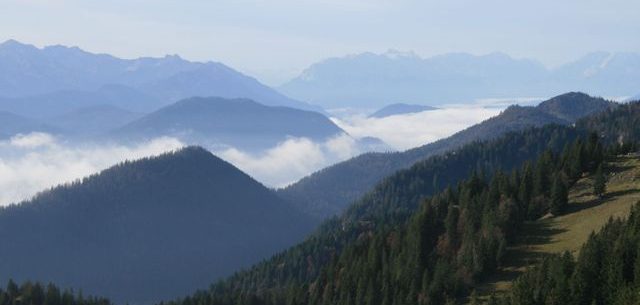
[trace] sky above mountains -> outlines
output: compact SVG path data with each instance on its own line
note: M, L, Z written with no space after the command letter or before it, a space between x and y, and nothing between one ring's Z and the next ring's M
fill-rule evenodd
M235 0L208 1L134 0L96 1L74 0L4 0L0 12L0 40L15 39L41 46L53 44L75 45L93 52L103 52L129 58L152 55L179 54L189 59L222 61L271 85L280 84L295 76L312 63L328 57L369 51L381 53L389 49L412 50L422 56L461 51L479 55L501 50L515 57L536 58L549 67L561 64L595 50L640 52L640 41L628 37L640 37L640 24L635 22L640 2L631 0L591 1L579 0L558 1L546 0L529 2L497 0L482 1L346 0Z

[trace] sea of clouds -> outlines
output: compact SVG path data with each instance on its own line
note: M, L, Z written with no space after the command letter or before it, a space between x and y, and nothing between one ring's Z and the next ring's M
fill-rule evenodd
M375 137L384 141L394 150L403 150L422 145L450 135L499 113L503 109L496 107L475 106L457 106L419 113L393 116L384 118L368 118L364 115L358 114L331 119L348 133L336 136L323 142L317 142L304 138L291 138L269 149L259 153L251 153L233 148L218 150L209 149L216 155L228 161L269 187L283 187L315 171L365 152L356 139L363 137ZM0 140L0 205L16 203L29 198L39 192L60 184L70 182L100 171L121 162L156 155L181 148L187 144L175 138L164 137L133 145L103 144L72 144L48 134L42 133L33 133L25 135L16 135L6 140Z

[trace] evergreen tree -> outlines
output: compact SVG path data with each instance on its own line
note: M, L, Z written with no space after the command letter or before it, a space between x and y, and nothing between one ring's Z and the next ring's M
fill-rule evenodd
M594 179L593 190L594 195L601 197L606 191L606 184L605 177L603 173L603 168L602 164L600 164L597 169L595 173Z
M568 203L568 194L567 187L564 182L561 176L557 174L554 179L552 188L551 193L551 203L550 212L557 215L563 212L566 207Z

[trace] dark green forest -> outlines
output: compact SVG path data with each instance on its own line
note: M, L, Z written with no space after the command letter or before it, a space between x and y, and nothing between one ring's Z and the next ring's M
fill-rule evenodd
M0 290L0 305L109 305L113 304L108 299L96 297L85 297L80 293L75 293L71 290L62 290L53 284L43 285L39 283L27 282L20 285L9 279L5 288Z
M0 281L12 279L18 282L37 280L81 290L89 294L107 296L116 303L152 304L161 300L191 293L195 287L202 287L234 273L303 240L305 235L313 229L313 222L265 187L241 171L202 148L190 147L171 153L123 163L76 182L57 187L21 204L0 208Z

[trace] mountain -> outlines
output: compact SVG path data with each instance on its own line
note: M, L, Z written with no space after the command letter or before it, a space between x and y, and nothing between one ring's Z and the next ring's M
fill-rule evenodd
M55 132L56 128L12 113L4 111L0 111L0 139L5 139L17 134L24 134L34 132Z
M226 98L245 98L252 99L266 105L277 106L284 106L309 110L320 110L320 108L314 107L289 98L281 94L274 90L263 85L253 78L248 77L222 64L209 62L211 63L206 63L195 69L178 73L169 77L145 84L140 88L150 94L166 100L175 101L195 96L205 97L212 96L216 96Z
M88 53L76 47L52 46L40 48L10 40L0 44L0 95L9 98L30 98L52 94L63 94L80 95L95 91L107 85L119 85L129 87L147 96L144 100L153 103L143 103L144 108L129 108L124 105L143 102L125 94L116 99L121 104L112 104L131 111L140 112L151 111L181 99L199 95L254 99L264 104L290 106L305 109L316 109L310 105L291 99L260 83L255 79L240 73L220 63L212 62L191 62L176 56L167 56L160 58L121 59L110 55ZM93 99L89 96L80 100L88 107ZM109 104L103 99L92 104Z
M5 246L0 248L0 281L5 282L10 278L20 281L35 279L81 290L85 294L109 296L116 304L146 304L180 296L258 261L300 240L312 229L313 221L298 212L268 189L231 165L201 148L189 147L175 152L136 161L128 161L76 182L60 186L39 194L31 200L0 209L0 236Z
M75 109L63 114L42 119L46 123L57 128L63 133L68 136L75 137L83 137L100 135L125 125L141 117L142 114L132 112L110 105L96 105Z
M334 165L312 174L285 188L278 191L279 195L298 204L305 204L301 208L318 217L322 218L337 214L353 201L359 198L385 177L400 169L406 168L418 161L429 157L447 152L472 142L493 139L510 132L553 123L566 125L574 122L573 118L583 117L596 112L600 112L612 107L616 104L600 98L594 98L582 93L567 93L543 102L536 107L511 106L499 115L457 133L448 138L437 141L420 147L397 153L367 153ZM566 103L569 107L562 106Z
M138 90L122 85L106 85L92 91L72 90L61 90L50 93L23 97L9 98L0 98L0 109L12 112L26 116L40 119L48 117L55 117L86 108L108 106L117 107L127 111L140 113L149 112L156 109L161 104L161 100L143 93Z
M189 143L198 143L210 146L232 146L236 148L253 151L270 148L290 137L304 137L314 140L323 141L327 139L345 133L340 128L320 113L285 107L266 106L247 99L203 98L189 98L178 102L147 115L112 132L109 136L114 139L124 139L133 140L148 139L161 136L175 136Z
M552 70L550 76L554 82L560 82L572 90L579 90L602 96L627 96L636 93L640 84L636 81L640 75L637 69L640 65L640 53L636 53L622 52L618 53L600 52L594 52L586 55L578 60L566 64Z
M382 118L390 116L404 114L417 113L425 111L436 110L437 108L429 106L398 103L396 104L392 104L384 107L380 109L368 116L368 117L373 118Z
M640 74L640 53L597 53L589 54L573 62L550 69L535 61L526 59L516 59L501 53L494 53L478 56L461 53L454 53L425 58L410 53L388 52L381 54L365 53L337 58L332 58L313 64L297 77L279 87L282 92L294 98L329 108L351 107L358 108L382 107L388 100L401 100L411 103L434 105L446 103L460 103L485 98L549 97L568 91L580 91L599 96L627 96L638 92Z
M574 126L551 125L510 133L492 141L472 143L442 156L436 156L420 162L387 178L350 207L346 212L323 223L315 234L296 246L212 286L208 289L169 303L169 305L212 304L455 304L471 294L486 279L509 280L514 270L498 273L500 266L512 259L528 260L528 257L513 257L518 238L530 234L534 245L547 242L544 235L563 233L562 229L551 230L547 225L532 233L528 225L539 220L560 218L566 215L609 203L611 197L599 198L592 195L591 186L580 184L583 177L595 175L621 156L637 159L631 152L638 148L640 137L630 138L629 146L616 144L618 137L629 127L620 123L637 122L640 104L621 106L581 120ZM619 227L601 237L602 243L580 252L590 260L577 261L576 285L567 287L574 264L541 265L542 268L554 268L555 273L522 279L550 294L547 303L578 296L579 303L608 303L605 295L598 295L591 292L628 289L624 299L635 298L635 283L629 269L637 256L637 208L626 230ZM541 296L524 285L516 297L527 305ZM612 190L608 195L637 197L637 181L634 188ZM568 189L578 189L577 203L569 201ZM628 166L611 165L612 170L628 171ZM614 178L629 185L630 176ZM609 219L609 228L622 221ZM606 214L622 215L627 212L618 210ZM603 254L606 250L613 255L614 261ZM533 275L543 269L533 268ZM564 292L559 297L553 290ZM584 126L596 126L592 131ZM582 281L591 285L581 287Z

